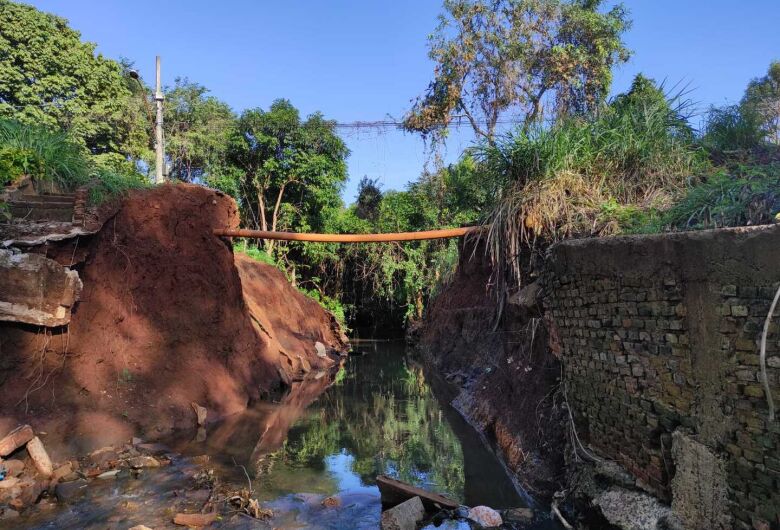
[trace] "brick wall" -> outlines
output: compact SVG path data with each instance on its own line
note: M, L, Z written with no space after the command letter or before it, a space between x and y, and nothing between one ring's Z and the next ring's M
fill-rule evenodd
M694 528L712 526L723 517L708 512L725 512L734 528L780 528L780 421L767 421L767 402L759 378L758 340L771 300L780 282L780 226L649 236L637 236L571 241L552 246L544 279L546 310L563 355L566 388L580 437L604 455L621 463L644 487L674 504ZM706 499L697 499L693 508L682 506L686 499L697 498L690 480L673 480L679 461L672 452L674 430L687 433L710 452L725 470L722 477L696 477L698 470L684 470L693 480L722 481L730 502L725 505L706 506ZM770 384L776 401L780 401L780 334L776 317L770 331L767 351Z

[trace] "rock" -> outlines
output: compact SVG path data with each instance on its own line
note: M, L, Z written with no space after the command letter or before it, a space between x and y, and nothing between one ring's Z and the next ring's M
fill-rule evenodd
M20 499L23 506L29 506L36 503L42 494L48 487L48 481L40 481L29 478L20 482L19 486L21 490Z
M541 291L541 287L538 282L534 282L525 286L508 298L508 303L528 309L531 309L538 305L538 301Z
M534 513L532 509L528 508L514 508L512 509L508 509L503 511L503 520L508 523L528 523L534 520Z
M162 444L156 443L142 443L144 444L139 444L135 447L142 452L154 455L161 455L170 452L170 448Z
M478 506L470 509L468 515L468 519L476 522L484 527L495 527L500 526L503 522L499 513L495 510L486 506Z
M626 490L616 487L599 495L593 499L593 504L599 507L607 521L620 528L635 530L655 530L659 525L659 521L665 520L671 512L669 508L663 505L655 498L645 493Z
M128 529L131 530L152 530L152 529L144 525L138 525Z
M173 520L174 524L192 527L202 527L207 526L214 522L217 517L217 513L201 514L191 514L177 513Z
M67 503L72 502L82 497L86 493L86 489L88 484L86 480L82 479L79 479L74 481L61 483L57 484L55 488L55 495L60 502Z
M326 348L324 344L318 341L315 344L315 348L317 356L321 358L323 358L327 357L327 355Z
M326 507L337 507L341 505L341 502L339 498L334 496L329 496L324 499L321 504Z
M73 472L73 467L71 462L66 462L66 463L56 468L53 472L51 476L51 482L56 483L60 481L64 478L71 475Z
M425 510L420 497L413 497L382 513L380 526L381 530L415 530L418 523L424 518Z
M191 405L196 414L197 424L199 426L204 426L206 421L207 415L207 409L194 402L191 402Z
M149 468L155 468L161 465L159 461L153 457L149 456L140 456L131 458L127 461L129 466L134 469Z
M104 447L89 454L89 461L99 467L108 467L112 462L116 462L119 458L118 454L113 447Z
M142 439L137 437L133 437L131 440L131 445L135 446L139 445L143 443L143 441Z
M76 271L67 268L41 254L16 254L10 250L0 249L0 321L8 321L52 327L62 326L69 323L73 306L79 299L82 287L82 283Z
M19 483L19 479L11 476L7 476L4 480L0 481L0 490L4 490L9 489L15 487Z
M16 459L12 459L3 462L0 466L5 468L8 476L16 477L20 476L23 472L25 468L25 464L23 461Z
M53 474L53 466L51 460L40 439L36 436L31 439L27 444L27 450L32 460L35 467L41 475L48 478Z
M32 429L29 425L23 425L6 434L0 441L0 456L4 457L12 453L27 443L34 437L34 433Z
M97 476L98 479L115 479L120 472L121 470L116 469L114 470L107 471L98 475Z
M4 508L0 513L0 521L6 521L15 519L19 517L19 512L13 509L9 508Z

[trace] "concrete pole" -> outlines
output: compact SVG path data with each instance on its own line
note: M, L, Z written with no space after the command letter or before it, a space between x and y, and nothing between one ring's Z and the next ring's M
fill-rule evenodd
M163 103L164 97L161 88L161 79L160 56L156 56L156 89L154 98L156 105L155 138L156 161L155 162L155 183L160 184L164 182L164 162L163 127Z

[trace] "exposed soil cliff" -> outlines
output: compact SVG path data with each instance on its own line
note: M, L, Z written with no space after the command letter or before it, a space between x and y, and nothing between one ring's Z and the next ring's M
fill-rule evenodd
M509 467L514 471L521 486L538 499L549 498L563 480L563 411L559 406L563 398L557 384L560 377L560 362L549 353L547 336L535 287L525 289L523 297L512 297L502 308L490 290L491 266L481 246L475 251L468 247L461 250L461 259L454 281L431 303L424 326L418 332L419 346L426 361L432 365L461 391L452 403L469 421L495 443L502 452Z
M192 401L207 407L209 421L243 410L248 404L309 370L333 366L337 355L319 356L314 344L319 341L331 352L345 348L345 341L330 315L289 285L280 271L234 254L228 243L213 236L211 230L238 226L237 208L233 200L219 193L194 185L168 185L131 194L97 234L34 249L78 270L84 286L68 327L49 329L13 324L0 325L0 432L22 421L71 443L69 450L84 451L139 432L160 432L180 426L193 426Z

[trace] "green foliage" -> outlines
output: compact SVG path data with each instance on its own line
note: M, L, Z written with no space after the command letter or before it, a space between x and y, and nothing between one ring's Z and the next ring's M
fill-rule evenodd
M263 250L257 247L249 246L245 243L243 244L234 244L234 252L241 252L253 259L260 262L277 267L278 265L275 261L272 256L271 256Z
M298 288L300 292L316 301L326 310L332 313L343 330L347 330L346 313L346 309L343 303L337 298L329 296L316 290L310 290L299 286Z
M66 20L37 10L31 6L0 0L0 110L0 117L12 118L22 123L43 126L56 130L66 130L73 139L93 153L110 152L122 152L131 130L126 110L131 96L120 64L95 54L95 44L80 41L80 34L69 27Z
M69 138L65 133L53 132L38 126L28 126L12 120L0 120L0 181L6 184L14 181L23 175L29 175L38 181L52 181L64 189L72 189L85 182L89 172L90 164L86 153Z
M605 235L637 230L644 220L639 212L668 205L693 177L701 173L708 166L703 151L695 145L693 132L684 116L685 102L673 97L669 98L650 80L638 75L628 93L620 95L590 118L566 118L551 126L520 130L477 152L487 179L500 182L500 199L490 217L493 226L490 232L491 250L495 259L504 264L513 281L520 282L522 272L515 256L520 253L520 245L530 245L576 236Z
M663 226L675 229L695 229L770 223L775 219L780 209L780 162L766 165L756 165L740 166L731 171L724 169L720 170L692 188L663 215L662 222Z
M761 145L764 135L761 128L758 116L753 112L739 105L732 105L721 107L711 107L706 115L705 133L702 139L703 146L711 153L722 156L735 151L748 151Z
M171 177L186 181L201 181L213 174L218 174L213 179L224 178L223 174L229 141L235 126L235 116L228 105L207 94L208 90L204 87L187 79L176 78L174 87L165 92L164 121L166 144L166 155L169 159L171 168L170 173Z
M97 167L91 174L88 190L88 202L93 205L99 204L107 200L124 195L131 190L144 188L150 185L148 178L135 171L119 171L105 167Z
M766 75L760 78L754 79L749 83L744 96L740 104L745 113L755 116L764 137L767 141L776 145L780 145L780 61L775 61L770 64Z
M465 115L477 135L492 142L500 117L507 111L519 112L527 126L547 116L563 116L595 110L607 94L612 81L612 67L628 60L629 54L622 41L622 35L630 25L626 11L620 3L604 13L600 9L603 1L523 0L445 0L440 22L429 43L429 56L434 61L436 74L424 97L419 98L405 119L405 125L409 130L444 135L446 127L454 117ZM548 101L552 107L545 112L545 105Z
M245 222L266 230L317 229L321 227L324 213L341 205L339 194L346 179L346 158L349 152L344 143L334 132L335 122L326 120L318 112L301 121L298 111L288 100L276 100L267 112L258 108L245 111L238 120L235 132L230 141L229 162L241 171L233 174L238 180L235 185L240 203L244 206ZM274 245L270 240L265 247L271 253Z

